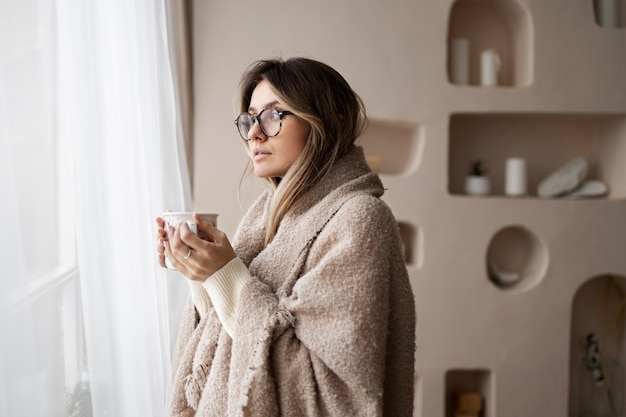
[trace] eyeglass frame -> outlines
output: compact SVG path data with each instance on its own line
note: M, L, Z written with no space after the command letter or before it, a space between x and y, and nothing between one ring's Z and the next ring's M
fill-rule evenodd
M275 137L281 132L282 128L282 123L284 115L294 115L294 113L290 111L286 110L281 110L271 107L267 107L259 112L257 115L252 115L248 112L244 112L240 113L234 121L234 123L239 133L241 138L246 142L250 140L250 139L247 135L244 137L239 127L238 121L242 115L247 114L249 115L253 122L248 133L251 130L255 123L258 123L259 127L264 135L268 137ZM269 135L265 130L262 123L260 118L263 113L268 110L276 111L279 116L279 123L278 132L273 135Z

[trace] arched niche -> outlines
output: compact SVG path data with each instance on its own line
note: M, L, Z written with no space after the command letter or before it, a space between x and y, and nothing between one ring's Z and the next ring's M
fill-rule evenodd
M481 53L488 49L495 49L500 59L501 65L498 77L498 86L526 87L532 83L533 75L533 57L534 39L532 18L525 4L518 0L456 0L451 8L448 29L448 79L453 83L452 69L454 57L452 44L455 39L462 38L467 39L469 43L469 85L480 85L480 71Z
M626 358L625 344L626 314L626 277L607 274L594 277L585 282L576 292L572 306L570 355L569 415L584 416L621 416L624 409L625 393L624 379Z

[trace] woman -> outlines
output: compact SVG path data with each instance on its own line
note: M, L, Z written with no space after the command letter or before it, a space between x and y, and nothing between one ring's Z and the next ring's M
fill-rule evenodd
M243 217L231 246L226 234L196 216L197 228L209 238L205 241L192 234L185 223L175 229L157 219L159 260L162 267L166 258L193 283L190 298L181 325L173 364L174 384L171 416L410 416L413 409L415 322L414 300L403 259L396 221L387 205L380 198L384 190L378 176L367 166L362 149L353 144L366 125L365 111L361 100L337 71L313 59L295 59L258 61L244 75L241 85L241 113L235 122L247 149L255 175L266 180L271 188L259 197Z

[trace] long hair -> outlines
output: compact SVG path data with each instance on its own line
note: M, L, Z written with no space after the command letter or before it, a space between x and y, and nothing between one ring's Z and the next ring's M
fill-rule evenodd
M292 58L287 60L277 59L256 61L244 74L240 84L240 110L243 112L248 110L253 92L257 85L265 80L269 83L274 93L283 105L310 126L310 133L302 152L283 178L266 178L274 191L266 232L265 245L272 241L285 214L297 199L323 177L337 160L346 154L366 127L367 119L365 108L361 99L338 72L326 64L307 58Z

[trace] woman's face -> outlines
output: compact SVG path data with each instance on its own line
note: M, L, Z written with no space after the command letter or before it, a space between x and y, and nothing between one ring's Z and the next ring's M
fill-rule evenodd
M283 115L282 126L277 136L267 137L260 128L259 124L255 122L248 134L250 140L248 141L255 175L262 178L278 177L282 178L300 155L304 148L310 129L307 123L293 115ZM253 91L248 111L252 115L257 115L263 110L270 107L279 110L288 110L280 102L273 92L269 82L263 79Z

